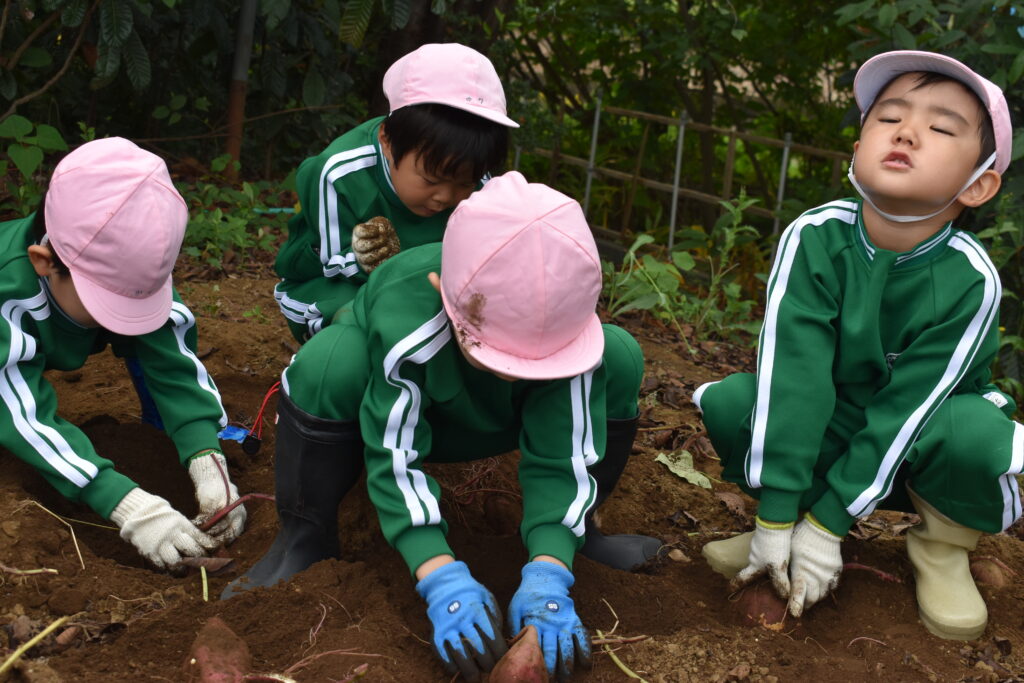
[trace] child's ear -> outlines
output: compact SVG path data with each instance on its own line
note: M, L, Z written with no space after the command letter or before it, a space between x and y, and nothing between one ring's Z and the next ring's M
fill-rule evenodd
M56 272L54 265L53 255L47 246L39 245L30 245L27 249L28 256L35 271L40 277L46 277Z
M381 148L386 157L390 158L391 156L390 142L385 129L386 125L386 121L378 128L378 140L381 146Z
M1001 175L991 168L983 173L980 177L965 190L961 194L958 198L959 203L972 208L980 206L994 197L1001 187Z

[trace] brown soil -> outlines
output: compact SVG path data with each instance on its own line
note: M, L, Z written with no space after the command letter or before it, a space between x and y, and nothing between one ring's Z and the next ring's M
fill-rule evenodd
M696 385L749 365L751 356L724 345L702 344L693 362L686 350L655 324L632 322L647 354L643 432L621 485L600 515L607 532L642 532L658 536L680 552L642 573L620 573L578 558L573 594L584 623L612 638L648 637L637 642L613 644L614 657L598 647L592 671L576 676L579 681L626 681L625 668L649 681L955 680L1021 680L1024 675L1024 578L1017 572L1003 589L982 588L990 609L990 626L980 640L969 643L942 641L928 634L917 618L912 573L903 548L907 516L880 513L858 526L844 546L845 560L893 574L892 582L871 571L847 569L838 591L799 620L787 619L778 631L749 624L724 580L709 570L699 552L704 543L750 527L753 502L736 496L736 487L715 481L712 491L687 483L653 460L657 453L687 446L698 469L717 479L720 471L688 399ZM364 490L357 487L342 505L343 559L318 563L287 585L251 592L225 602L216 599L223 587L265 552L277 529L272 503L251 502L247 532L226 551L236 563L208 579L210 601L204 601L201 575L174 576L150 570L112 528L81 506L66 503L34 472L5 452L0 452L0 649L0 663L37 632L63 616L68 620L19 659L9 681L188 681L188 656L198 632L218 615L248 646L254 672L286 674L300 681L346 681L358 665L369 664L364 681L449 681L427 645L431 626L400 557L384 543ZM219 384L231 420L249 426L265 393L295 350L271 297L272 279L236 278L183 284L180 292L201 319L200 353ZM119 361L103 353L77 372L53 374L64 418L84 426L101 451L129 475L188 514L193 512L190 483L165 435L138 423L137 401ZM461 466L439 466L433 470L445 487L452 546L504 605L512 597L525 556L515 534L514 456ZM261 453L249 457L233 442L226 447L233 477L242 492L273 493L273 418L269 418ZM1019 572L1024 568L1024 544L1006 534L984 538L976 554L993 556Z

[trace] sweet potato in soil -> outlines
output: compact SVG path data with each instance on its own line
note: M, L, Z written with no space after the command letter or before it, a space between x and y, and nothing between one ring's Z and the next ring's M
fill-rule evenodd
M658 452L688 445L698 469L719 480L721 468L701 438L688 439L702 426L688 399L699 384L751 366L752 355L724 345L702 344L695 359L661 328L639 318L625 323L639 337L648 358L638 450L601 516L605 532L644 532L661 537L691 561L667 561L642 573L625 574L578 557L573 597L584 623L609 638L648 635L648 640L613 646L620 661L648 681L937 680L999 680L1024 675L1024 586L1020 571L1002 588L981 587L990 609L990 624L981 640L966 644L935 639L918 622L911 569L904 550L906 514L877 513L844 544L845 559L876 567L902 578L902 583L884 582L870 572L846 571L835 594L778 632L747 624L731 601L727 581L709 570L698 554L703 543L751 527L742 510L730 510L714 493L738 489L715 481L713 491L689 485L653 460ZM85 508L62 500L41 477L6 452L0 452L0 560L6 568L0 577L0 662L29 637L69 610L80 635L61 644L50 637L24 655L9 680L41 680L39 670L53 671L65 681L83 682L183 680L181 666L203 625L218 616L249 647L254 671L284 673L300 681L344 680L361 663L370 665L364 681L448 681L428 645L430 626L407 569L382 538L364 486L357 486L341 507L342 560L317 563L289 584L244 594L223 603L217 599L224 585L263 555L277 531L273 503L250 503L248 529L228 551L237 561L223 572L208 577L210 602L203 602L200 573L175 576L150 570L116 531L83 523L105 523ZM218 383L231 421L250 424L265 393L295 350L271 296L273 278L180 283L179 290L200 319L200 353ZM186 514L194 514L190 482L166 436L138 423L138 405L120 361L105 353L74 373L51 372L64 418L85 427L101 453L150 490L163 495ZM494 461L432 467L443 487L451 545L505 608L516 588L525 554L517 537L499 534L482 512L487 491L515 489L515 454ZM273 493L273 398L260 454L248 456L233 442L226 449L232 474L241 492ZM983 536L977 554L994 556L1013 568L1024 567L1024 547L1016 536ZM625 675L599 645L594 647L593 670L578 674L579 681L625 681ZM68 527L27 500L76 520ZM45 567L59 573L15 574ZM745 498L748 516L755 505Z

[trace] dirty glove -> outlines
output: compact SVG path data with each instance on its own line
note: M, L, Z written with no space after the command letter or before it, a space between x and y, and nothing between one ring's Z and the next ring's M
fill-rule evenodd
M795 617L800 617L803 611L817 602L837 586L843 565L840 550L841 538L828 531L818 520L808 513L796 527L793 533L791 548L791 567L792 589L788 606L790 613Z
M750 552L747 567L740 571L733 581L733 586L738 587L748 584L761 575L768 573L777 594L785 599L790 596L790 583L788 573L793 522L785 523L766 522L757 516L754 534L751 540Z
M203 556L208 551L217 547L217 542L198 529L185 517L173 509L165 499L146 492L140 488L133 488L114 509L109 518L120 528L121 537L134 545L143 556L159 568L173 567L179 563L183 556Z
M230 480L224 455L217 450L211 450L192 458L188 465L188 471L195 487L195 493L199 506L199 513L192 521L196 526L200 526L221 509L239 498L238 490ZM244 527L247 516L244 506L238 505L206 532L220 544L230 543L240 535Z
M509 606L509 620L511 632L515 634L526 626L535 625L549 675L557 675L560 680L566 680L571 674L575 662L585 667L590 667L590 638L575 611L573 600L569 596L569 589L574 583L574 576L568 569L548 561L531 561L522 568L522 581Z
M364 223L357 224L353 229L352 236L352 247L356 260L365 273L369 273L386 260L401 250L399 239L390 221L385 217L377 216Z
M464 562L453 562L437 568L417 583L416 590L428 602L427 614L433 626L433 646L450 674L460 673L469 681L477 681L481 672L490 671L507 649L501 629L501 616L492 594L471 576Z

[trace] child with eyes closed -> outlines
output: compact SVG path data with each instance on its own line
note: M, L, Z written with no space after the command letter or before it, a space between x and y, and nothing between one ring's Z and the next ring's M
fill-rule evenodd
M942 638L967 640L979 637L987 625L987 608L969 572L968 556L982 533L1000 533L1022 514L1016 475L1024 469L1024 427L1010 419L1017 406L991 384L990 366L998 349L998 308L1002 292L997 272L977 238L951 225L963 210L992 200L1011 159L1012 128L1006 98L997 86L954 59L928 52L896 51L875 56L860 66L853 89L862 114L862 127L848 177L862 198L831 202L802 214L783 234L770 278L756 374L736 374L700 387L693 395L728 478L759 499L755 531L705 545L704 554L713 568L742 585L765 573L796 617L836 587L843 567L840 543L855 521L878 508L917 511L922 522L907 532L907 551L915 573L919 615L929 631Z

